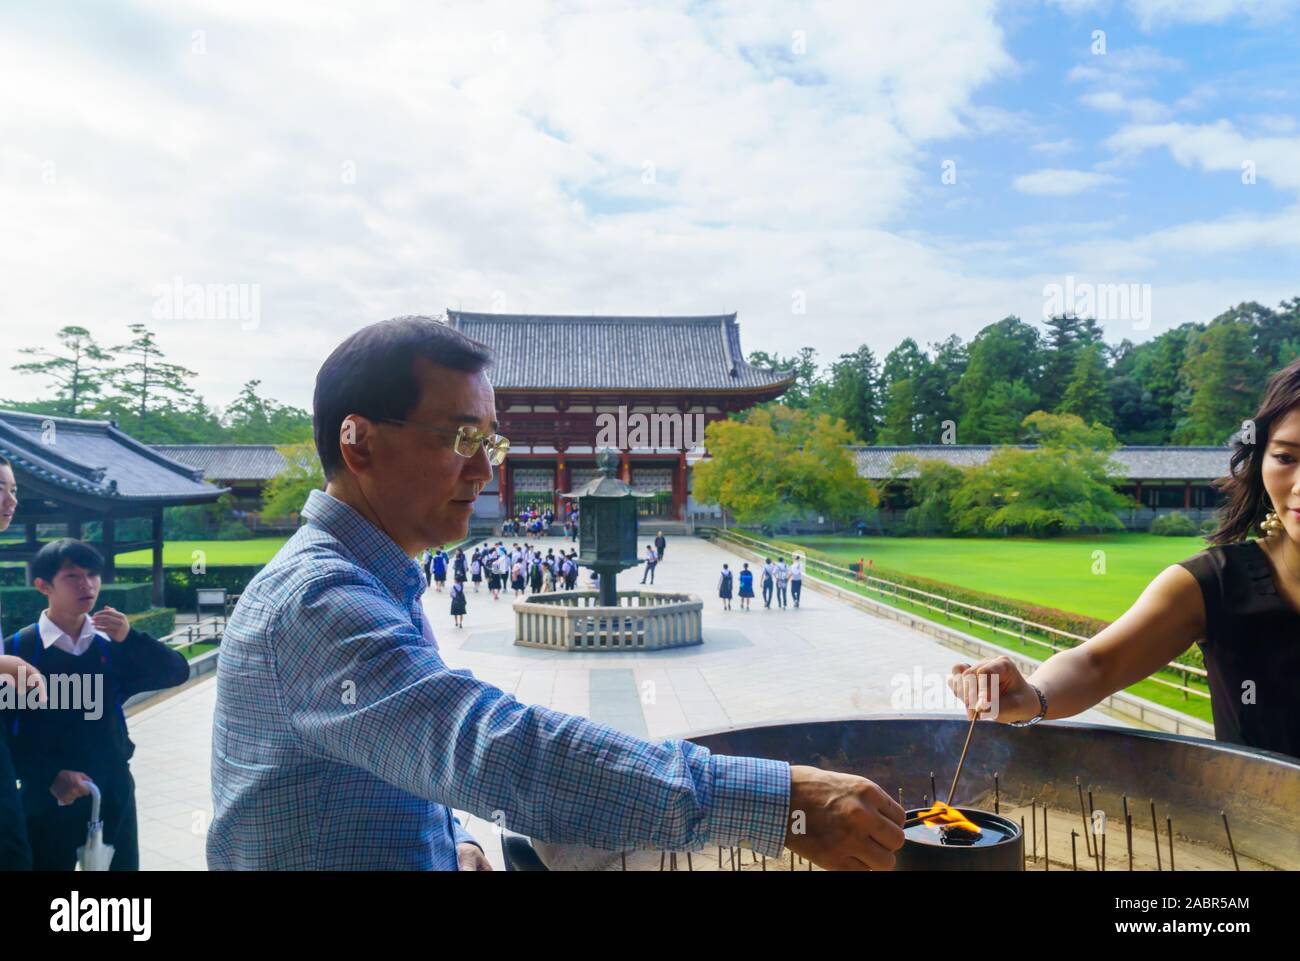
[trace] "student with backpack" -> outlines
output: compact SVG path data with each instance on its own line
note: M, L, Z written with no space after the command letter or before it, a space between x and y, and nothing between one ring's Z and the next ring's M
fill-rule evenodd
M741 610L750 610L750 601L754 597L753 584L753 572L748 568L748 562L744 563L738 576L739 584L739 596L741 600Z
M72 871L77 863L77 849L85 842L92 782L102 794L101 816L105 843L116 848L110 870L131 872L139 867L136 803L129 761L134 751L121 705L136 693L178 686L190 678L187 659L152 636L132 628L125 615L108 606L90 615L98 599L104 562L97 549L83 542L64 538L45 545L31 562L34 585L50 603L39 620L8 639L7 651L29 661L51 677L79 678L81 690L99 692L93 705L84 695L76 705L51 704L46 710L23 712L11 720L14 763L23 785L23 799L34 870Z
M467 611L467 604L463 580L458 580L453 583L450 593L451 604L450 612L454 619L456 628L463 628L463 619Z
M774 566L770 557L766 559L761 571L761 589L765 608L770 608L773 594L774 582Z
M718 586L718 593L723 602L723 610L731 610L731 606L733 575L729 569L727 564L724 563L722 569Z

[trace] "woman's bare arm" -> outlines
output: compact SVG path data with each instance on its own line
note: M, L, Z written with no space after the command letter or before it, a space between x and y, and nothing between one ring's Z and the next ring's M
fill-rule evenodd
M1147 677L1203 638L1205 630L1205 607L1199 584L1191 573L1179 565L1171 565L1154 578L1127 612L1092 638L1078 647L1053 655L1025 680L1008 657L992 658L974 665L957 664L948 683L971 709L978 703L973 675L988 674L998 675L999 702L996 719L1009 722L1028 719L1039 711L1037 698L1029 686L1030 681L1042 690L1048 702L1047 719L1070 717L1095 705L1104 698Z
M1205 609L1200 587L1194 576L1182 566L1173 565L1158 574L1124 615L1079 647L1054 655L1028 678L1043 691L1049 703L1048 718L1069 717L1091 707L1110 695L1152 675L1205 635Z

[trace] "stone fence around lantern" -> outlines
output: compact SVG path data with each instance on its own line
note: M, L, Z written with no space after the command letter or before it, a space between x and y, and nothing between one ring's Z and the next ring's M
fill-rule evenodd
M702 643L702 600L694 594L632 590L617 592L618 606L600 606L598 591L566 591L532 595L513 604L516 620L515 645L565 651L639 651L674 648Z

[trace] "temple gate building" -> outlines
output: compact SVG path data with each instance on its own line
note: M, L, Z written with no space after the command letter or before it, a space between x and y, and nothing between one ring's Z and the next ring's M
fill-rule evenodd
M640 515L678 521L698 511L716 511L695 505L690 494L692 465L705 456L702 430L707 423L780 395L794 383L794 371L766 371L745 363L735 313L703 316L569 316L477 313L447 310L448 325L492 348L497 358L487 373L496 391L500 432L511 441L509 456L480 495L474 516L494 521L531 505L550 507L563 519L566 503L558 495L577 489L597 474L594 454L605 445L621 452L619 476L637 491L654 495L640 500Z

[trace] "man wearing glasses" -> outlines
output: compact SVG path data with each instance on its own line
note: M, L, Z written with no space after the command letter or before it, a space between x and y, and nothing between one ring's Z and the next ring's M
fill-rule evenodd
M306 500L304 525L246 588L223 637L213 731L212 784L215 813L206 844L212 869L489 869L481 850L449 812L458 807L540 840L616 850L643 847L678 850L745 843L774 857L784 845L827 868L888 869L902 843L903 809L874 783L859 777L763 759L721 756L679 739L652 743L585 719L526 704L463 671L446 667L420 605L424 582L413 558L426 548L464 538L475 499L509 449L497 430L488 348L429 318L406 317L366 327L338 346L319 371L314 398L314 436L327 483Z

